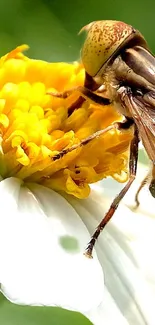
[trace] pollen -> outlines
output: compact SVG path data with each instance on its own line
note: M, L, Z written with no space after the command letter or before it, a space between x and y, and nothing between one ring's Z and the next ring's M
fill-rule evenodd
M120 182L125 182L128 177L128 167L129 147L132 136L132 131L121 132L117 130L112 130L86 144L75 149L61 156L61 151L74 145L79 144L81 140L91 135L95 132L103 129L122 118L112 106L104 106L98 105L87 99L79 100L80 94L76 91L66 99L58 98L51 94L55 92L61 92L84 84L84 78L85 74L83 66L78 61L71 64L62 62L54 63L31 59L24 55L22 52L28 49L28 45L21 45L0 59L0 174L2 179L13 176L21 179L27 182L36 182L57 191L63 191L80 198L86 198L90 192L90 184L110 176ZM57 155L58 159L54 159Z

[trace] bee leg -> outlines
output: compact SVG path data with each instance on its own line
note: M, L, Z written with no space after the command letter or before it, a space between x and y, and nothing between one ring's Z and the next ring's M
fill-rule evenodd
M138 153L138 147L139 139L137 127L134 124L134 136L131 142L130 149L129 171L130 174L128 183L125 186L121 191L115 198L112 203L108 211L105 216L100 223L91 238L90 242L89 242L85 252L85 255L90 258L92 257L92 253L95 243L101 232L112 217L117 208L118 208L119 204L129 189L134 180L136 176L137 167Z
M140 185L135 195L135 199L136 207L133 209L137 209L139 207L140 203L139 199L139 195L143 187L147 184L150 174L151 173L148 173L143 180L142 180Z
M86 145L94 139L99 137L109 131L113 129L128 129L132 124L133 126L133 120L129 118L127 118L122 122L117 122L109 126L104 129L100 130L85 138L80 141L79 143L72 146L68 148L64 149L54 156L50 158L55 161L56 160L60 159L65 155L74 150L78 149L78 148Z
M94 92L83 86L77 86L63 92L48 92L47 94L51 95L55 97L61 98L65 98L64 99L72 95L75 91L80 93L80 96L84 98L85 99L89 99L98 104L103 105L108 105L112 102L107 98L105 98L94 93Z
M100 130L85 138L79 142L79 143L72 146L68 148L64 149L54 156L50 158L55 161L56 160L60 159L65 155L72 151L77 149L86 145L94 139L97 138L107 132L113 129L115 129L119 127L120 123L115 123L109 126L104 129Z
M68 118L74 111L75 110L82 106L82 105L85 101L85 98L81 96L79 97L78 98L78 99L71 104L68 108Z
M135 198L136 205L135 209L137 209L139 207L140 203L139 199L139 195L143 187L148 183L149 183L149 190L152 196L155 198L155 167L153 163L152 170L148 172L144 179L142 181L136 193Z

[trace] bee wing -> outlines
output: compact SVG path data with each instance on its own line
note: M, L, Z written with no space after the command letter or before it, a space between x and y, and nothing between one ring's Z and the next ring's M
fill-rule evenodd
M143 96L133 96L132 94L128 95L126 99L127 99L126 103L131 115L133 118L138 128L141 139L149 157L154 163L155 161L155 92L152 92L152 91L147 94Z

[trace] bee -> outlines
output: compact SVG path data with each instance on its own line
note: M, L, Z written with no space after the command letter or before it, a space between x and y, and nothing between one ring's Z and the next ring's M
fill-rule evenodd
M81 57L85 72L85 81L83 87L75 87L80 93L79 101L83 101L86 97L104 106L112 104L122 115L124 118L122 122L115 123L109 126L105 129L97 132L87 138L82 140L80 144L74 146L63 150L53 158L56 160L78 147L86 144L90 141L111 129L116 128L122 131L126 129L133 128L133 137L130 144L129 171L129 180L113 201L108 211L97 227L89 242L85 252L86 256L91 257L94 245L101 232L112 217L114 213L136 177L138 154L138 148L140 139L152 163L151 179L149 189L153 197L155 197L155 57L151 53L145 40L139 31L124 22L106 20L104 21L94 21L81 29L88 33L81 52ZM75 88L55 96L66 98L75 90ZM140 191L148 179L144 179L138 191ZM136 198L138 203L138 192Z

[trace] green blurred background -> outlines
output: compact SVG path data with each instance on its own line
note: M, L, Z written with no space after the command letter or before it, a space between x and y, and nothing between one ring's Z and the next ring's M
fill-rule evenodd
M0 55L2 55L18 45L25 43L29 44L30 48L28 55L34 58L44 59L50 61L65 61L70 62L79 58L80 48L83 41L83 36L77 36L78 31L86 24L94 20L112 19L125 21L141 31L149 43L151 50L155 52L155 0L107 0L33 0L0 0Z

